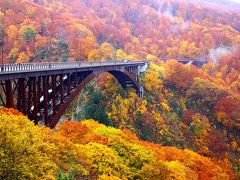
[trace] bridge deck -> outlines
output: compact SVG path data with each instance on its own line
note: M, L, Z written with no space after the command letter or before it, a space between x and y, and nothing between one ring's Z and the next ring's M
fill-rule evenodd
M205 62L208 61L204 58L199 59L201 58L171 58L163 57L159 57L160 60L165 61L171 60L175 60L179 62L191 61L198 62Z
M47 71L63 69L72 69L79 68L98 67L122 65L128 65L126 66L136 65L141 65L146 63L146 61L97 61L95 62L57 62L51 63L53 62L43 63L31 63L11 64L6 64L0 65L0 74L6 74L27 72L44 71L42 70Z
M86 62L82 62L78 61L80 62L68 62L60 63L56 62L52 63L53 62L43 63L32 63L10 64L6 64L0 65L0 80L2 80L18 78L22 77L23 78L30 77L37 74L41 76L41 75L45 75L47 74L49 75L54 74L60 71L60 72L64 72L68 73L72 71L83 71L94 70L94 69L102 67L102 68L112 66L129 66L127 67L134 66L142 66L147 62L145 61L104 61Z
M45 75L42 73L53 74L57 72L55 71L64 71L69 73L72 70L79 71L94 70L95 68L113 66L137 66L135 65L141 66L147 63L146 61L117 61L111 60L113 61L106 61L84 62L58 62L36 63L32 63L10 64L4 64L0 65L0 80L4 80L13 78L17 78L21 77L24 78L40 73L39 75ZM205 60L201 59L179 58L175 58L177 61L185 64L187 63L191 63L200 66L208 62ZM161 60L166 61L170 60L172 58L160 58Z

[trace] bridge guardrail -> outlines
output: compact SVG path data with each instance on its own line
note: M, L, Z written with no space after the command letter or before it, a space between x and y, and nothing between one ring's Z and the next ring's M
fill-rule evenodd
M107 65L119 65L136 63L143 63L146 61L129 61L123 60L125 61L104 61L86 62L59 62L35 63L28 63L10 64L4 64L0 65L0 74L4 73L19 72L33 71L48 70L53 70L74 68L87 67L91 67Z

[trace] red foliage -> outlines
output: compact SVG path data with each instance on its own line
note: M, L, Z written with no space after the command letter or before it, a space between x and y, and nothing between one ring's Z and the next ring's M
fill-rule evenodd
M216 105L215 108L215 113L217 117L218 113L224 113L225 117L226 116L223 122L222 122L228 129L232 129L234 127L239 127L238 121L235 121L240 118L240 101L238 97L230 96L222 98Z
M224 135L221 131L215 130L213 130L207 135L206 140L208 144L209 150L213 152L212 153L211 155L216 157L220 159L226 157L226 156L228 152L228 145L226 144L226 140Z
M219 66L220 68L226 66L224 65L228 65L231 68L233 68L237 70L239 73L240 71L240 44L238 44L233 50L232 55L222 57L219 63Z
M188 109L188 110L183 112L183 118L182 116L183 121L186 125L190 124L192 121L192 117L195 113L193 109Z

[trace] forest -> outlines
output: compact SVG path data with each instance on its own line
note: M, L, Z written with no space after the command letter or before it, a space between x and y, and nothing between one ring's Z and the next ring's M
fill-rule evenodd
M31 0L0 0L0 60L1 64L10 63L27 63L120 60L146 60L150 63L146 73L141 75L140 82L145 88L144 98L139 98L135 91L131 89L123 89L117 81L109 74L103 74L88 85L74 101L63 117L66 121L58 125L56 129L51 130L41 125L37 126L21 113L14 109L0 108L0 179L73 179L93 177L100 179L189 179L212 180L240 179L240 173L240 4L225 0L219 1L201 0L183 1L175 0ZM205 59L208 63L199 68L190 64L183 64L176 61L177 58ZM164 58L172 59L165 62Z

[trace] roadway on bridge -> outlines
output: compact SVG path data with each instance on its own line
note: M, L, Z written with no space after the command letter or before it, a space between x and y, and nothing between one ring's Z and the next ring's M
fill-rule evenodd
M26 72L45 71L57 70L64 69L68 69L91 68L98 67L113 66L117 66L128 65L126 66L133 65L142 65L146 63L146 61L106 61L86 62L82 62L78 61L80 62L59 62L51 63L53 62L45 63L32 63L12 64L6 64L0 65L0 74L22 73Z

